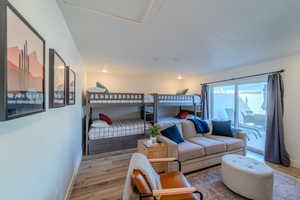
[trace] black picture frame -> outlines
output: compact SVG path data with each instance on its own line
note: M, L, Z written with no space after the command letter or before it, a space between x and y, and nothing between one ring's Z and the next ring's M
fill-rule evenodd
M66 95L67 101L67 105L75 105L76 103L76 74L70 67L69 65L66 69L67 69L67 80L66 78L67 86L67 97ZM73 84L72 82L73 79Z
M59 55L55 49L49 49L49 108L57 108L64 107L66 104L66 81L67 77L66 68L66 64L62 57ZM63 91L58 91L56 83L56 79L60 77L57 76L56 70L60 70L64 74L59 78L63 77L64 79L62 83L61 82L60 87L63 87ZM61 62L61 66L57 66L60 64L55 62L57 61Z
M0 121L10 120L38 113L45 112L45 55L46 43L44 39L22 15L6 0L1 0L0 3ZM35 36L38 41L40 41L41 52L32 51L29 55L27 40L25 40L24 49L20 52L17 45L16 47L18 55L19 63L15 64L15 74L22 74L22 80L19 76L17 87L21 85L20 82L24 81L28 84L21 89L19 88L11 92L9 88L10 86L9 81L13 82L8 76L12 69L8 69L12 64L8 65L10 55L8 52L8 26L9 14L17 19L19 23ZM42 65L42 73L42 77L37 77L32 74L32 65L36 65L38 64ZM38 63L32 64L30 56L36 53L42 56L42 61ZM35 87L38 79L40 85L36 87L40 87L41 91L29 89L33 84ZM21 37L23 36L20 32ZM30 47L31 43L29 43ZM35 61L37 61L38 57Z

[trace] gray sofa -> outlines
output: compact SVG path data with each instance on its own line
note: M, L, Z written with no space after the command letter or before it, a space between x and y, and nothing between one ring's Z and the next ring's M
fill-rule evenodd
M245 155L246 146L247 142L247 136L241 132L235 131L233 139L232 137L215 136L211 134L211 131L206 134L198 134L195 129L194 123L188 120L184 120L184 121L176 123L158 123L162 130L176 124L185 142L178 144L167 138L161 135L158 136L158 141L165 143L167 145L168 153L168 157L176 157L182 164L182 171L185 173L209 167L221 163L221 159L223 155L230 154L236 154ZM170 165L168 170L174 170L175 166ZM211 124L209 121L210 131L212 129Z

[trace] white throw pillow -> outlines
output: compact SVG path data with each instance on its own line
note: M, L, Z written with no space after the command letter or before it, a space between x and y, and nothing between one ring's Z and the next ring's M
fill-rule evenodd
M107 122L100 120L94 120L91 126L95 128L106 128L110 127L109 123L108 125Z
M90 88L89 87L88 92L95 93L104 93L106 90L102 88L96 88L98 87L94 88Z

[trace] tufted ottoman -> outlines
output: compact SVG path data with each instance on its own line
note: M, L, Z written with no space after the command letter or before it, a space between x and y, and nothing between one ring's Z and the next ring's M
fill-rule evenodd
M272 200L273 186L273 171L270 167L263 163L247 157L239 155L232 154L223 156L222 161L222 166L221 170L224 184L233 191L241 195L250 199L259 200Z

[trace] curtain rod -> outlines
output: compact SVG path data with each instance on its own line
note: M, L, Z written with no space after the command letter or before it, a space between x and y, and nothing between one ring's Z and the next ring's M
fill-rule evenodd
M282 73L284 72L283 68L282 70L270 72L258 74L246 76L234 78L222 80L212 82L204 83L200 84L203 85L207 85L211 84L224 82L237 80L242 79L249 78L253 77L266 75L278 73Z

